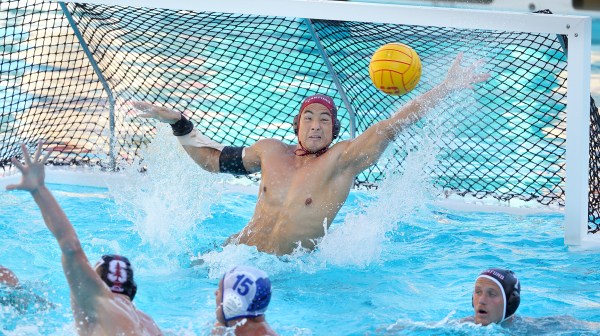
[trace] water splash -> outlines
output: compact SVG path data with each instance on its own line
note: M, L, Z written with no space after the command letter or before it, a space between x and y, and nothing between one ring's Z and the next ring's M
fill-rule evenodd
M414 321L410 319L400 319L385 328L385 333L384 330L380 330L381 334L386 334L395 335L400 334L423 335L430 335L434 334L439 335L510 335L514 334L508 329L503 328L496 324L492 324L485 327L468 322L462 322L456 319L450 319L452 313L440 321L434 322L430 322Z
M337 265L354 265L365 266L380 259L386 232L393 230L399 221L411 213L414 208L423 204L426 198L423 186L423 176L414 175L413 171L423 175L423 169L427 159L428 153L421 151L407 156L406 172L399 174L394 174L385 180L377 191L375 199L360 213L347 216L343 225L334 228L320 241L318 253L324 260Z
M365 206L359 213L346 217L343 225L334 228L320 241L318 255L327 262L338 265L351 265L366 266L375 262L380 262L384 243L387 239L386 233L396 230L399 224L408 220L413 213L424 206L432 197L440 192L434 188L431 173L438 162L437 158L444 143L448 143L448 137L452 136L453 123L448 122L452 117L454 111L468 107L474 100L469 93L463 91L454 95L445 102L451 106L428 106L432 111L419 122L412 126L413 130L404 134L412 134L419 146L409 150L401 172L389 170L385 172L386 177L375 192L376 198ZM380 160L392 160L390 147ZM382 166L394 166L383 163Z
M222 189L222 184L216 174L204 171L195 164L172 135L168 125L159 124L157 128L158 132L154 140L142 153L143 161L136 160L131 164L121 163L122 174L126 183L118 182L109 183L109 192L117 204L120 214L134 223L134 228L142 239L142 243L149 245L151 250L161 255L180 255L188 250L191 237L203 232L196 223L210 215L210 208L215 202L219 202ZM138 173L143 169L145 173Z
M306 274L312 274L326 267L326 264L311 254L304 251L299 251L294 254L283 256L277 256L257 251L256 247L244 245L226 245L219 251L212 251L199 255L196 262L204 269L208 272L208 277L213 279L220 278L227 271L236 266L243 265L252 266L263 270L271 277L280 274L288 274L291 272L296 272Z

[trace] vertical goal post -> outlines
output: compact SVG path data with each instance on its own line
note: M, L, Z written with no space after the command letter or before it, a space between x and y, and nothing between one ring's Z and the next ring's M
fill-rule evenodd
M157 8L179 10L302 18L309 19L368 22L468 29L555 34L568 36L567 68L569 88L567 94L567 127L568 139L566 145L565 245L581 245L588 237L588 219L589 122L591 37L591 18L582 16L552 15L431 7L424 7L371 3L305 0L252 0L187 1L127 0L97 0L95 1L78 1L82 3Z

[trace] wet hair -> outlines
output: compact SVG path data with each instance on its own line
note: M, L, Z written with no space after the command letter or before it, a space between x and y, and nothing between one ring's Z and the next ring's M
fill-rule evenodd
M520 283L513 271L505 269L495 268L491 268L480 273L477 279L482 278L486 278L497 284L500 288L504 296L504 309L502 321L514 315L520 303L520 292L521 288Z
M112 254L108 255L103 255L96 265L95 270L100 277L113 293L126 295L133 301L137 291L137 285L134 280L134 276L132 267L128 258L119 255Z

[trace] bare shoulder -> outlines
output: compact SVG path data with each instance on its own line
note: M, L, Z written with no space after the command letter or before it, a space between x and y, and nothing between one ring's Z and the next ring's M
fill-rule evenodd
M259 328L257 328L253 334L257 335L274 336L278 336L277 332L276 332L265 322L264 322L260 324Z
M352 142L352 140L342 140L344 141L340 141L331 146L330 150L336 151L340 151L342 152L348 149L348 148Z
M329 148L328 153L332 154L337 158L341 157L342 156L346 153L349 148L351 144L351 140L345 140L336 143Z
M284 146L288 146L285 144L280 140L272 138L264 138L266 139L261 139L256 142L253 146L265 147Z
M155 321L148 315L145 313L139 310L137 310L138 314L143 325L145 330L151 335L162 335L162 333Z
M16 287L19 283L19 281L17 277L11 270L0 265L0 284L4 284L11 287Z
M263 152L282 151L288 150L291 145L288 145L277 139L269 138L267 139L263 139L259 140L253 145L252 146L253 149L259 152Z
M120 294L114 294L98 299L94 312L95 320L93 324L98 328L104 331L103 333L109 335L128 334L151 335L162 335L162 333L153 319L145 313L137 309L131 301Z

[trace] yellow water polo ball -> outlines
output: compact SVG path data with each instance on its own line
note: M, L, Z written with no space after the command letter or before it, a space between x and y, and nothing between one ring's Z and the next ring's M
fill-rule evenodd
M391 95L403 95L415 88L420 79L422 68L420 59L416 51L406 44L400 43L389 43L382 46L373 53L369 66L369 74L372 81L376 88L385 93Z

